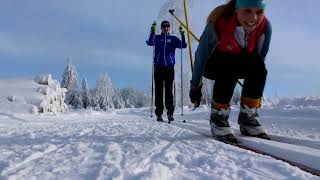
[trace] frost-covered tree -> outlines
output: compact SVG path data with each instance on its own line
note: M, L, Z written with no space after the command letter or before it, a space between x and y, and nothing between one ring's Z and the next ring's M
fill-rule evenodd
M160 22L164 20L168 20L171 24L171 34L178 35L180 35L178 28L179 28L180 24L172 15L168 13L169 8L170 9L174 9L174 12L178 17L183 18L182 20L183 22L184 17L184 4L183 0L166 0L161 7L159 11L157 20ZM194 0L186 0L187 4L187 10L190 11L194 6ZM193 42L193 39L192 40Z
M135 103L135 107L136 107L138 108L147 106L148 98L147 98L145 93L141 91L138 91L137 89L135 99L136 99Z
M212 96L214 81L204 78L203 77L202 84L203 82L202 91L202 104L204 104L208 106L206 107L210 107L212 102Z
M181 99L183 99L183 105L186 106L191 104L189 96L190 86L190 80L191 74L190 67L184 67L182 76L181 75L181 65L179 64L178 63L175 67L175 80L176 92L175 90L176 96L176 104L174 104L178 107L181 107ZM182 81L181 78L181 76L182 77ZM187 66L187 64L185 65Z
M74 104L72 101L76 95L75 94L78 87L78 76L75 65L71 63L71 60L69 56L67 59L67 65L63 73L62 78L61 87L65 88L69 91L66 93L66 97L65 102L68 104Z
M81 109L83 107L83 103L81 95L79 91L73 90L69 97L70 99L70 105L71 105L76 109Z
M114 91L112 87L112 84L110 79L106 73L103 74L102 73L96 83L96 87L94 91L94 103L98 103L94 105L99 105L99 108L105 110L109 108L114 108L113 100L113 96L115 95Z
M230 104L233 105L238 105L240 101L241 97L241 94L239 89L237 88L235 88L232 98Z
M150 94L145 93L142 91L140 91L131 87L127 87L120 90L120 95L124 103L124 107L128 108L132 108L137 107L135 108L150 106Z
M96 89L92 89L94 90L90 90L91 98L91 107L93 107L95 109L100 109L99 104L99 96L96 91Z
M136 107L136 101L135 97L136 91L135 89L131 87L126 87L128 88L124 88L120 90L120 95L122 98L124 102L125 107L127 108L131 108Z
M122 98L120 93L120 89L116 89L114 90L113 103L115 108L120 109L125 107L125 103Z
M105 96L100 96L99 99L98 104L99 102L99 108L102 110L107 110L108 108L108 104L107 100Z
M84 78L82 82L82 97L83 107L86 108L90 106L91 102L91 96L87 80Z

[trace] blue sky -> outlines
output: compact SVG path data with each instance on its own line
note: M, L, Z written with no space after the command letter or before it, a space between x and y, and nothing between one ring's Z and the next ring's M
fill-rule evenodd
M61 79L61 75L65 65L66 56L71 56L73 62L77 67L80 78L86 77L92 87L100 73L107 72L111 78L115 87L122 87L131 86L141 89L147 89L151 78L151 68L152 48L146 46L145 41L148 36L150 25L158 16L159 10L166 0L72 0L65 1L59 0L30 0L26 1L10 0L0 1L0 77L30 76L38 74L52 74L54 78ZM268 55L267 64L269 72L265 95L270 96L277 94L281 96L298 96L311 95L315 93L320 93L320 79L318 78L320 70L319 46L320 38L320 22L317 18L320 1L314 0L299 1L295 0L268 0L266 14L273 26L273 34L271 48ZM190 25L195 33L200 36L205 25L205 21L209 13L216 5L225 2L221 0L202 0L194 2L190 14Z

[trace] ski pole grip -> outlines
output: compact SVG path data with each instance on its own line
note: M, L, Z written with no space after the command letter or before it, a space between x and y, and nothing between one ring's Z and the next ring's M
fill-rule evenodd
M169 9L169 13L173 15L174 9Z

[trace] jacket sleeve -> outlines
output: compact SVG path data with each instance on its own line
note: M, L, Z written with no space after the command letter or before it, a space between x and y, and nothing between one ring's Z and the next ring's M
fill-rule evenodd
M148 46L154 46L155 45L156 37L154 32L151 32L149 38L146 42Z
M272 28L271 24L267 19L267 24L264 34L264 38L260 52L261 59L262 58L265 62L265 59L269 50L271 39L272 32Z
M215 32L211 23L208 23L206 26L204 31L201 36L199 44L195 53L194 72L193 70L191 82L193 86L197 87L197 86L201 85L202 82L202 78L207 60L218 44L218 38Z
M178 37L174 36L174 41L176 49L177 48L181 48L179 49L184 48L188 47L187 46L186 39L185 41L185 36L184 33L181 37L181 41Z

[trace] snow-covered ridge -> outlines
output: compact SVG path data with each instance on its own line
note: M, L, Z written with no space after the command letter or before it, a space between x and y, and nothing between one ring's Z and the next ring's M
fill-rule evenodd
M64 88L60 88L60 83L56 80L52 79L50 74L48 75L39 76L23 78L7 79L0 80L0 113L11 114L15 113L20 113L22 114L27 113L31 113L35 114L51 112L64 112L68 110L67 106L64 101L65 99L65 94L67 90Z
M303 107L320 106L320 96L312 95L314 96L300 97L296 97L284 98L286 97L281 98L279 97L263 98L263 106L266 107L283 107L288 106L299 107Z

